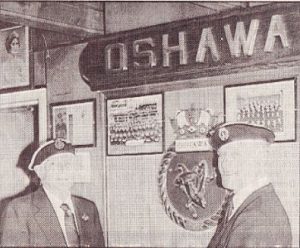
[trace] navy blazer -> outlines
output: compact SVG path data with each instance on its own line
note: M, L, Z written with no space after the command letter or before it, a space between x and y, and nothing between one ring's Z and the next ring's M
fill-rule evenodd
M226 224L223 220L219 223L215 233L208 246L210 248L241 247L289 247L292 243L292 238L291 229L288 217L271 183L251 193L233 215Z
M1 241L1 246L14 246L18 247L22 246L31 247L66 247L67 245L60 225L54 209L45 192L41 186L36 191L27 195L14 199L8 204L2 216L0 229ZM75 213L79 231L80 241L80 247L103 247L105 246L103 234L96 205L91 201L84 198L72 195L72 200L74 205Z

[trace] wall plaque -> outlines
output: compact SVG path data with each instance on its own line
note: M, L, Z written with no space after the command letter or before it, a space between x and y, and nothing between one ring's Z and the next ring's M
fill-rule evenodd
M256 65L272 66L270 64L279 60L283 62L295 60L295 56L300 55L300 35L298 31L300 27L300 3L273 3L266 5L258 6L254 8L233 10L229 15L215 15L170 23L129 31L112 34L96 40L90 41L80 56L79 66L82 79L94 90L104 90L179 80L194 78L198 78L202 76L226 74L243 70L250 70Z

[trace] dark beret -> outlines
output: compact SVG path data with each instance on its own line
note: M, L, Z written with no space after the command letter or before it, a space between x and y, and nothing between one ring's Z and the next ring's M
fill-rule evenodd
M270 143L274 142L275 135L272 131L262 126L253 125L244 123L223 123L216 126L209 131L208 135L210 144L214 150L218 150L222 146L231 142L241 140L263 140Z
M75 154L75 150L71 143L66 140L62 139L58 138L60 139L51 140L42 145L37 149L33 155L30 163L28 167L29 170L33 170L34 166L40 164L45 160L51 156L61 153L70 153Z

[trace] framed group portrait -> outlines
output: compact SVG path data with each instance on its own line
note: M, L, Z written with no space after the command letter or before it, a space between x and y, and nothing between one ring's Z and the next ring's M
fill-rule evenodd
M225 116L226 122L240 122L258 125L265 127L273 131L275 135L275 141L281 142L286 141L295 141L296 133L296 118L295 114L296 100L296 86L295 79L287 79L283 80L270 82L256 83L244 85L237 85L227 86L224 88L225 100Z
M107 155L131 155L138 154L163 153L163 95L161 94L154 94L152 95L147 95L114 99L108 99L106 103L107 113L106 112L107 122Z
M96 120L95 103L95 99L88 99L90 100L76 101L72 102L56 103L50 104L51 111L51 115L52 139L59 138L65 139L71 142L74 147L96 146Z
M0 54L0 91L13 90L20 88L24 88L30 86L30 80L29 57L29 28L26 26L15 26L3 29L0 29L0 47L1 45Z

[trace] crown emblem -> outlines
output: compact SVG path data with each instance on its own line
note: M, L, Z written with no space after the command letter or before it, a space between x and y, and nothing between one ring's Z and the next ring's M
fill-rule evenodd
M212 110L208 109L196 108L192 105L189 109L178 110L174 119L170 119L171 125L174 131L177 135L176 139L194 138L201 137L206 137L207 133L211 128L217 121L218 117L213 114Z
M60 150L64 149L65 145L63 141L60 139L56 139L54 144L56 149Z

